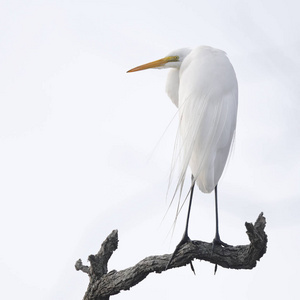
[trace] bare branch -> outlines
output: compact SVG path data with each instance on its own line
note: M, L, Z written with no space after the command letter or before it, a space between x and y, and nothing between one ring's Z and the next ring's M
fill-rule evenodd
M118 247L118 233L115 229L106 239L102 244L100 251L95 255L90 255L89 259L91 266L87 272L83 270L89 267L82 266L81 260L78 260L75 266L76 270L80 270L89 274L90 278L90 282L86 293L84 299L87 300L95 299L100 300L109 299L109 296L117 294L122 290L128 290L135 285L147 277L148 274L152 272L160 273L164 271L172 254L159 255L147 257L132 267L119 271L114 270L107 273L107 263L113 252ZM192 241L182 246L174 258L168 269L185 266L195 259L204 260L223 267L231 269L250 269L254 268L267 249L267 236L264 231L266 223L265 217L261 213L254 225L250 223L245 223L250 243L249 245L230 246L226 247L216 246L212 252L212 243L208 243L200 241Z
M85 273L89 274L89 272L90 268L88 266L84 266L82 263L81 259L79 259L75 264L75 268L78 272L80 270Z

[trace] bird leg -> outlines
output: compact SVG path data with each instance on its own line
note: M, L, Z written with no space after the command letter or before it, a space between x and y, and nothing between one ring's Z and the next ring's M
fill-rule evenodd
M212 252L214 249L215 245L224 246L224 247L231 246L227 244L222 241L221 241L219 233L218 215L218 208L217 191L217 186L216 184L215 191L215 205L216 223L216 231L215 238L213 240Z
M192 200L193 196L194 186L195 184L193 174L191 179L192 181L192 183L190 193L190 197L188 210L186 224L184 233L182 238L178 245L176 246L175 250L172 255L166 267L166 271L167 270L175 256L178 252L181 246L185 244L186 243L190 242L190 239L188 235L188 228L190 215ZM195 273L194 268L192 264L192 262L190 262L190 265L193 272Z
M216 184L215 191L215 205L216 223L216 232L214 240L213 238L212 248L212 252L213 252L216 245L225 247L229 246L231 246L223 242L220 238L219 232L218 215L218 208L217 191L217 186ZM215 275L217 271L217 264L215 264L214 273Z

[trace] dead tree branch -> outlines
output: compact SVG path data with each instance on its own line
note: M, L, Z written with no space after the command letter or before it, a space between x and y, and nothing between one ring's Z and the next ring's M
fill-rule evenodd
M103 243L99 251L96 255L90 255L88 259L90 263L90 267L82 265L80 258L75 264L75 268L89 274L90 282L83 300L107 300L112 295L118 294L122 290L129 290L130 288L146 278L149 273L153 272L160 273L164 271L171 256L171 254L160 255L147 257L139 262L134 266L120 271L113 270L108 273L107 264L112 254L118 248L118 231L114 230L106 239ZM182 246L173 260L169 268L173 268L185 266L195 259L204 260L223 267L231 269L251 269L255 267L257 262L266 253L267 245L267 236L264 230L266 224L266 220L262 212L254 224L245 222L247 233L250 241L249 245L230 246L226 247L216 246L212 252L212 243L208 243L200 241L192 241Z

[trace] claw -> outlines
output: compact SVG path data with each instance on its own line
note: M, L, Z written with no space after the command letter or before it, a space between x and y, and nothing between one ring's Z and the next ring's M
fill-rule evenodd
M214 252L215 245L226 247L229 247L232 246L222 241L221 240L218 234L217 234L212 243L212 252ZM214 276L215 275L217 271L217 266L219 265L215 264L214 272Z
M175 250L172 255L165 269L166 270L168 269L175 256L178 252L182 245L184 245L186 243L190 242L190 238L186 235L184 235L182 239L176 247ZM192 268L192 269L194 273L193 266Z
M232 246L226 243L221 240L219 235L217 233L214 239L213 238L212 246L212 250L213 252L216 245L226 247Z

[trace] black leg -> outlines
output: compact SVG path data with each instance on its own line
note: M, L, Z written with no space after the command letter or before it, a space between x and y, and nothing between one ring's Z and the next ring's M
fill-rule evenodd
M215 188L215 208L216 224L216 232L215 237L213 241L213 250L215 245L228 246L230 246L222 241L221 241L219 233L219 229L218 214L218 206L217 185Z
M190 241L190 239L188 235L188 229L190 214L192 202L194 187L195 184L193 174L191 180L192 182L190 194L190 197L188 210L186 224L184 233L182 238L178 245L176 246L175 250L172 255L166 267L166 271L175 256L178 252L179 248L184 244ZM191 267L194 273L194 269L192 265L191 266Z
M192 202L194 187L195 184L193 175L192 174L191 180L192 184L191 188L189 204L187 216L186 225L184 233L182 239L182 241L186 242L190 241L189 237L188 236L188 229L190 214Z

